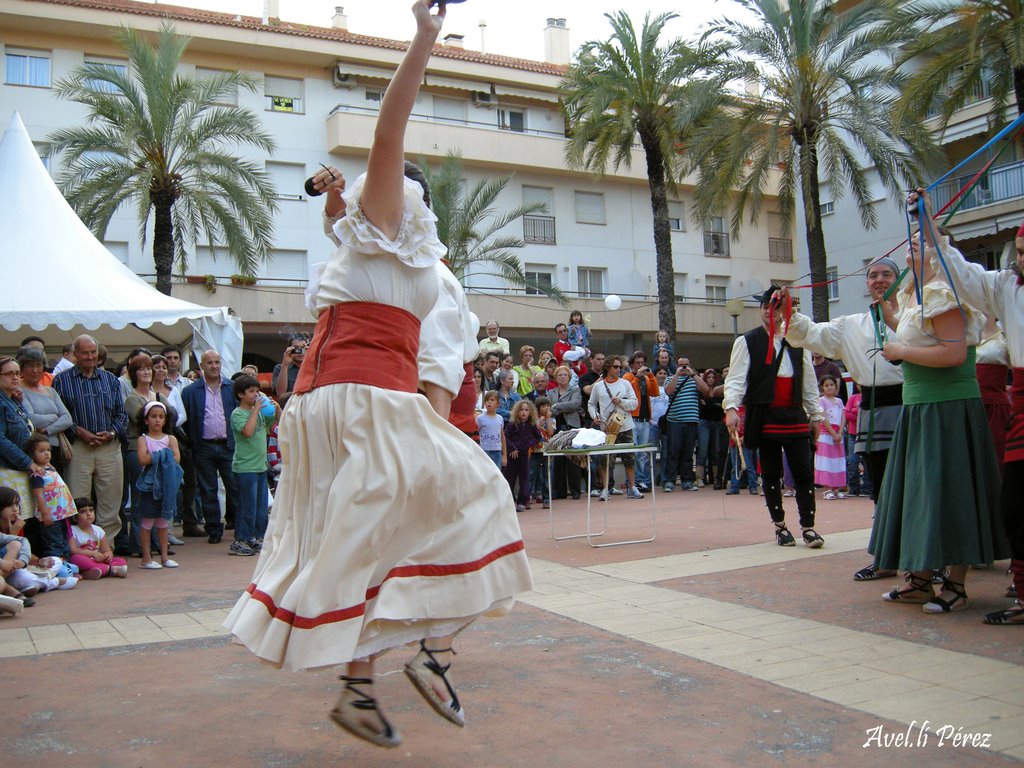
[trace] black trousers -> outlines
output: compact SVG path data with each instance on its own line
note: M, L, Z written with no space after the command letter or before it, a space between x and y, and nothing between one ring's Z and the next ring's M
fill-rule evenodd
M581 468L570 460L563 456L555 456L552 462L552 485L551 494L553 498L560 499L566 498L567 493L573 496L579 496L581 483Z
M874 451L864 454L872 487L871 496L873 503L877 504L880 491L885 472L885 468L890 450L887 449L882 451Z
M782 489L783 466L782 457L784 451L795 483L796 499L801 527L810 528L814 526L815 510L813 457L810 439L801 437L779 441L762 435L758 445L764 486L765 501L772 520L777 523L784 522L785 514L783 506Z

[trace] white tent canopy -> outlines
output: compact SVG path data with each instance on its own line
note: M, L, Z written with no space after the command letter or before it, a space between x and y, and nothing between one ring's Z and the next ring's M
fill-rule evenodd
M225 374L240 368L243 335L240 320L225 307L205 307L161 294L112 255L91 233L63 197L43 165L18 114L14 113L0 143L0 257L4 285L0 302L0 347L12 351L24 336L40 335L51 349L87 332L109 347L160 346L164 343L192 345L197 354L212 347L220 353Z

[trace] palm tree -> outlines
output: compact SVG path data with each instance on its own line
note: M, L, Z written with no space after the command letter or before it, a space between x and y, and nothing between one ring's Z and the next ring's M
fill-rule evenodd
M892 1L868 0L839 15L834 0L737 0L757 17L749 24L722 18L712 23L705 34L723 40L733 52L724 70L758 88L760 96L733 96L728 106L697 132L687 149L700 176L695 203L695 217L703 220L734 202L730 228L737 237L746 215L755 224L768 194L777 193L778 211L786 227L792 218L798 193L803 207L811 278L813 315L816 321L828 320L827 254L821 220L821 183L828 183L833 201L841 198L847 189L852 193L865 229L877 224L865 165L873 165L884 186L895 196L919 182L921 164L939 159L933 141L919 121L894 124L892 106L901 80L885 55L888 42L879 29Z
M189 41L164 25L154 46L133 29L122 28L115 37L130 59L127 68L87 63L54 85L58 95L89 107L88 124L59 131L49 137L52 154L66 153L64 172L58 182L69 203L97 236L102 238L114 213L122 204L133 202L138 213L140 239L145 243L147 223L153 216L153 253L158 290L171 294L171 274L175 256L184 268L188 249L194 248L203 230L211 247L223 244L244 274L250 275L267 258L272 241L275 202L270 181L257 163L240 160L225 149L228 144L250 145L271 154L275 148L272 139L258 127L258 119L250 110L224 105L234 99L239 87L255 91L258 81L247 74L227 73L197 80L177 73Z
M908 79L899 103L899 109L911 115L924 116L936 105L940 108L941 127L945 129L955 112L990 89L992 100L990 124L1001 127L1012 96L1018 115L1024 114L1024 0L921 0L900 4L894 13L893 24L907 39L896 62L900 66L919 57L926 63Z
M645 154L652 210L659 306L659 326L674 336L676 327L674 276L667 194L679 177L679 144L685 128L696 121L718 90L709 83L690 79L701 72L718 51L712 46L694 48L678 38L660 45L663 28L677 14L646 15L639 37L629 16L623 11L607 15L614 32L607 41L589 41L581 47L560 88L569 131L565 154L568 166L585 169L600 177L609 168L630 167L632 154L637 138Z
M463 283L468 273L502 277L510 286L530 289L546 295L563 305L567 304L564 293L556 287L540 284L526 277L521 261L512 250L524 247L523 238L495 234L524 215L547 212L543 203L526 204L507 211L495 212L494 203L512 177L482 180L469 187L464 180L461 154L451 150L437 171L432 172L425 163L421 163L430 186L432 210L438 218L437 225L438 238L449 248L446 259L453 274Z

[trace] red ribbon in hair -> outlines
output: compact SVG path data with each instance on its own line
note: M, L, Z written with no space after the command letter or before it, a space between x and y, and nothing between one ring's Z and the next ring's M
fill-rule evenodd
M773 361L774 351L774 341L776 330L775 317L776 301L773 295L771 303L771 312L769 322L769 343L766 358L766 364L771 365ZM783 308L784 320L787 333L793 309L793 302L792 295L787 293L785 302Z

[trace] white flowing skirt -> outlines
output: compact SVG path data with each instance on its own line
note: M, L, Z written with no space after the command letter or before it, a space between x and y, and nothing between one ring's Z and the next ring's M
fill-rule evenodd
M513 500L506 481L478 445L436 414L424 396L358 384L332 384L291 398L282 416L279 439L283 468L264 545L251 583L224 623L237 639L264 661L291 670L337 665L424 638L451 634L481 615L502 615L510 609L515 594L533 587Z

